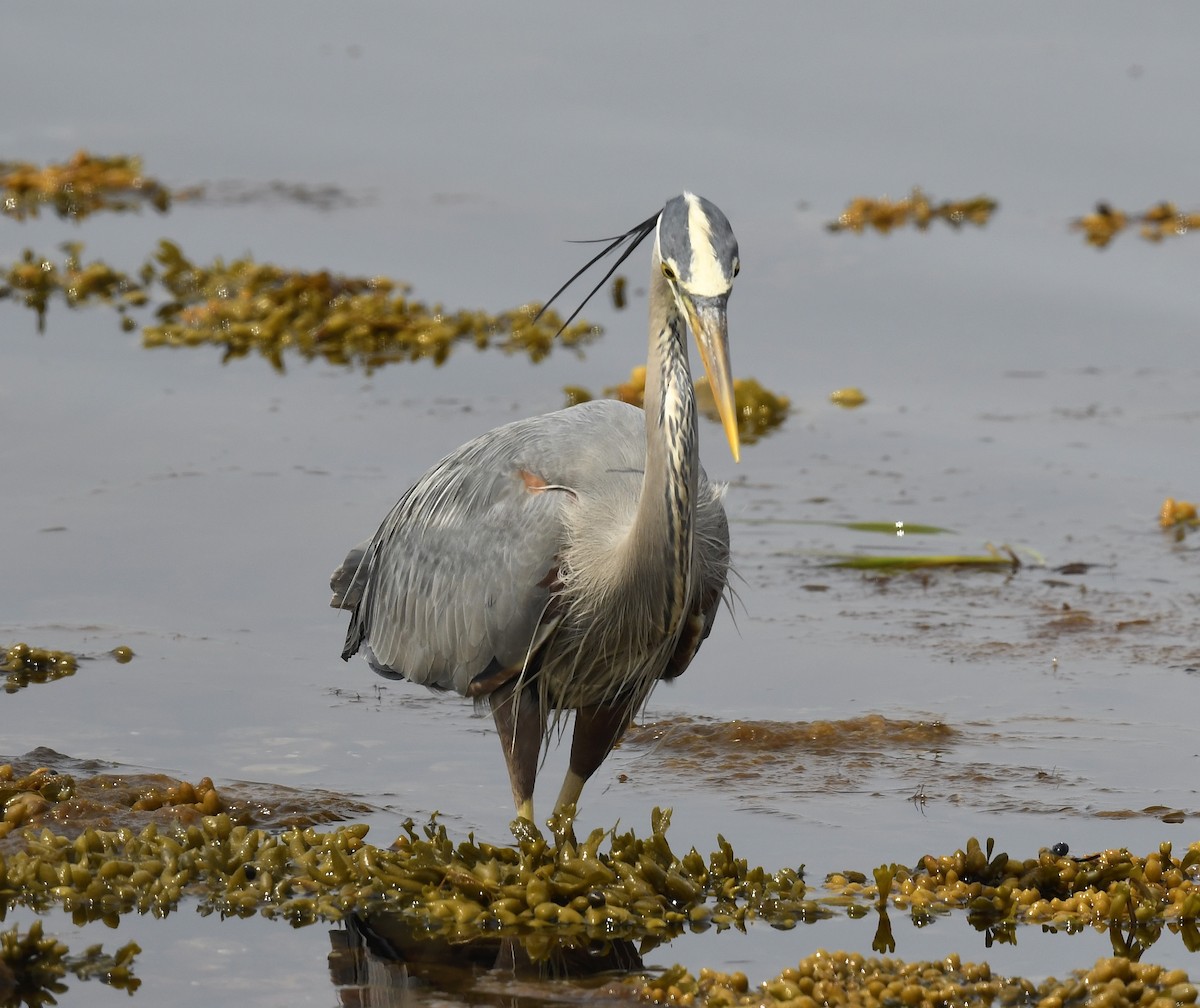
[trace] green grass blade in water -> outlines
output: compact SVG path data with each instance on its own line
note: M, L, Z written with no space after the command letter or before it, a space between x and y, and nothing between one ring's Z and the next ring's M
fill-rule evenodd
M952 567L975 567L989 569L1005 569L1014 570L1020 567L1020 562L1014 553L1007 551L980 555L855 555L841 556L827 563L826 567L866 570L910 570Z

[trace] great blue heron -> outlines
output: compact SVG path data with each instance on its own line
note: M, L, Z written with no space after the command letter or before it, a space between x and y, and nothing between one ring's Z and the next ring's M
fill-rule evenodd
M739 265L737 242L723 212L706 200L687 192L611 243L553 295L552 301L599 258L629 243L608 274L653 232L649 300L649 345L644 411L618 401L594 401L502 426L471 440L432 468L396 504L372 539L355 548L332 577L333 605L353 611L342 655L345 660L362 648L371 667L380 674L489 701L504 753L518 815L533 819L533 795L540 751L563 711L576 711L569 768L555 808L573 803L660 679L672 679L684 672L711 627L725 590L729 561L728 523L721 500L723 488L709 483L698 460L696 405L686 348L687 329L692 330L735 461L739 444L727 345L726 305Z

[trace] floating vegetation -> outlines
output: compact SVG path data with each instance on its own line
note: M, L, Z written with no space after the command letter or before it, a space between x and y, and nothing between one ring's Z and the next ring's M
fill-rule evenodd
M646 755L632 763L627 777L635 777L646 767L658 781L664 774L697 787L734 794L781 793L820 802L824 794L843 794L865 776L874 779L908 773L925 758L940 760L966 741L962 730L939 719L897 719L874 713L845 719L802 721L741 720L724 721L678 713L665 720L631 726L620 740L623 748L641 751Z
M223 785L219 791L208 776L195 784L160 773L122 770L96 773L96 764L75 762L49 749L37 749L17 763L0 764L0 807L5 811L0 826L0 853L17 848L21 841L21 829L28 826L52 828L75 836L88 828L119 823L132 830L148 826L174 827L194 825L205 815L226 814L234 824L280 828L341 820L364 815L370 806L320 791L300 791L280 786L244 783Z
M160 212L167 212L171 202L171 193L157 181L144 175L140 158L132 156L96 157L81 149L66 162L39 167L29 163L0 161L0 212L18 220L38 216L42 208L52 208L59 217L78 220L100 211L128 211L150 206Z
M642 789L661 789L665 780L684 781L689 789L722 795L738 805L764 794L783 795L777 814L790 815L795 808L816 807L854 795L881 797L876 781L909 780L913 785L887 794L886 800L907 799L917 808L942 802L1000 813L1062 815L1064 808L1052 796L1040 801L1027 793L1051 780L1055 787L1078 794L1095 783L1059 768L1050 773L1040 766L988 765L972 758L978 747L996 744L998 735L978 732L978 725L951 724L940 718L900 719L876 713L843 719L804 721L721 721L680 713L659 721L631 726L620 741L628 756L627 770L618 778ZM1070 815L1100 820L1137 819L1175 824L1193 819L1198 811L1158 804L1131 809L1079 801L1070 808Z
M592 400L593 396L591 392L583 386L572 385L568 385L563 388L566 399L566 406L568 407Z
M80 955L70 955L68 947L52 936L44 935L41 921L34 921L23 936L16 927L0 933L0 999L4 1004L53 1005L58 1003L52 995L63 993L68 987L62 980L69 972L81 980L98 979L105 984L134 993L142 982L132 974L132 960L142 949L132 941L110 955L105 954L100 945L91 946Z
M754 378L734 380L734 395L739 434L746 443L753 443L783 424L790 410L790 401L787 397L778 395L765 388ZM697 404L704 415L714 422L719 422L719 417L707 379L702 377L696 381Z
M1164 201L1142 212L1128 212L1116 209L1104 202L1097 203L1095 212L1070 221L1072 229L1083 232L1086 242L1098 248L1104 248L1119 234L1130 227L1138 226L1140 236L1147 241L1160 242L1166 238L1181 236L1200 227L1200 212L1182 212L1172 203Z
M197 817L225 811L227 807L210 778L205 777L197 784L173 780L163 775L132 775L133 779L108 775L97 775L86 780L82 787L77 787L75 776L42 766L20 777L11 764L0 765L0 803L4 808L4 817L0 824L0 841L13 831L33 822L67 822L81 828L87 821L105 821L115 813L148 812L169 808L171 822L193 822Z
M136 328L136 322L126 314L131 307L143 307L149 300L146 288L151 278L143 266L143 280L138 280L99 261L84 264L81 259L83 245L71 242L62 244L64 258L61 265L28 249L24 250L20 261L9 267L0 279L0 300L7 298L18 299L37 314L38 332L44 331L45 315L52 297L60 296L71 309L98 301L116 308L121 317L121 327L126 330Z
M74 674L80 661L101 657L96 655L78 655L69 652L32 647L24 643L16 643L0 651L0 670L5 676L4 690L11 694L32 684L48 683ZM129 647L121 645L113 649L106 654L122 665L132 660L134 653Z
M70 652L32 647L24 643L15 643L3 652L4 660L0 664L0 670L5 676L5 692L13 693L32 684L51 682L74 674L78 666L78 658Z
M851 201L836 221L829 222L826 227L830 232L851 231L862 234L868 227L885 234L895 229L911 224L921 231L927 230L933 221L942 220L956 229L966 224L984 227L999 205L996 201L983 195L964 200L943 202L935 205L919 188L914 187L910 195L898 201L858 197Z
M1036 924L1052 930L1072 933L1087 927L1107 927L1116 951L1136 958L1159 938L1164 927L1180 935L1188 951L1200 951L1200 886L1200 842L1192 844L1181 858L1174 855L1169 841L1142 859L1124 849L1104 851L1082 857L1070 856L1064 846L1042 850L1036 858L1018 859L997 851L991 838L982 846L973 837L964 848L945 856L924 855L914 870L892 864L876 874L877 886L855 887L855 892L878 901L887 896L895 907L909 910L914 917L965 909L968 922L995 941L1014 942L1017 923ZM844 877L832 876L826 883L837 892L848 893ZM881 893L877 884L881 881L890 888Z
M392 850L365 843L366 825L352 825L324 834L309 826L276 833L235 825L227 813L201 817L190 827L86 830L72 839L47 830L25 830L22 847L0 858L0 908L18 904L38 909L61 904L78 925L98 918L112 925L123 912L166 915L192 896L202 913L283 918L295 925L338 920L350 912L383 912L405 918L418 934L458 943L489 936L567 935L593 940L640 939L646 948L687 930L742 928L755 919L783 929L845 911L853 916L892 904L926 923L930 915L965 909L969 922L994 940L1011 941L1018 923L1071 932L1089 926L1108 928L1115 945L1139 955L1167 929L1180 935L1189 950L1200 950L1200 892L1197 888L1200 842L1178 858L1166 842L1144 859L1118 849L1078 858L1049 849L1022 861L973 840L952 855L923 857L914 869L896 864L880 867L873 887L860 872L833 874L826 879L827 897L812 896L805 887L802 868L769 873L738 858L723 837L707 861L694 849L679 857L666 842L670 813L654 810L649 838L598 829L578 843L568 816L552 820L550 841L527 820L513 823L515 846L506 847L468 840L455 843L435 820L418 830L410 820Z
M116 307L127 330L137 327L127 311L157 301L158 324L143 328L143 344L148 347L223 346L225 361L257 353L282 372L286 352L342 366L359 366L369 371L388 363L429 359L440 366L458 344L525 353L538 362L557 344L580 347L600 332L588 322L577 322L559 332L563 320L551 310L538 317L538 304L494 314L467 310L452 312L411 299L408 286L385 278L344 277L324 271L302 272L244 259L200 265L191 261L176 244L165 239L134 276L116 270L97 260L85 264L80 243L65 243L62 265L27 249L0 281L0 298L19 299L37 313L40 332L50 299L60 295L71 308L97 301Z
M671 813L655 809L649 835L598 829L578 841L570 814L553 817L548 836L524 819L514 822L512 846L452 838L436 818L419 828L410 820L389 850L366 843L367 825L352 824L324 833L310 824L270 830L252 825L265 803L260 798L241 804L210 786L172 782L146 789L137 775L99 775L85 780L39 768L23 774L0 767L8 804L32 793L53 808L39 812L41 825L10 831L0 851L0 916L16 905L39 911L61 906L78 926L99 919L113 927L124 912L164 916L189 900L204 914L281 918L295 925L339 920L351 913L386 914L403 921L412 934L456 943L507 936L521 938L532 955L558 941L641 941L643 951L687 930L746 928L753 920L784 929L843 913L856 917L879 912L876 946L894 947L885 911L890 905L927 924L932 915L959 911L992 941L1013 941L1016 927L1028 923L1071 933L1086 926L1106 928L1116 947L1136 958L1166 931L1180 935L1187 949L1200 951L1200 841L1178 856L1166 842L1143 859L1118 849L1073 858L1062 845L1022 860L971 839L953 855L924 855L913 868L891 863L875 870L873 887L864 872L847 871L827 876L824 896L807 889L802 866L772 872L748 865L720 835L711 855L674 852L667 839ZM936 721L895 721L876 715L847 722L694 724L659 726L653 745L700 754L709 764L732 752L745 760L798 748L811 752L849 752L863 747L941 749L955 740L955 729ZM122 788L123 798L106 806L87 795Z
M629 378L625 381L614 386L610 386L605 389L605 395L640 407L644 406L644 399L647 367L643 365L637 365L631 370Z
M335 365L361 365L369 371L386 363L426 359L441 365L456 345L466 342L481 350L493 346L508 352L525 352L536 362L549 353L556 342L578 347L598 331L586 322L575 323L558 334L563 321L552 310L537 318L539 306L533 305L494 315L479 311L445 312L440 305L431 306L409 299L409 287L384 278L347 278L323 272L303 273L246 260L200 266L193 264L174 243L163 241L156 255L157 279L174 299L158 312L164 324L143 330L146 346L192 346L209 342L225 347L225 360L257 352L282 371L284 350L294 350L307 359L320 357Z
M515 847L451 841L444 827L433 820L419 832L410 820L393 849L384 850L365 843L366 825L347 826L330 833L299 827L278 833L236 825L227 813L200 817L195 825L164 829L153 823L139 831L87 829L73 838L43 830L25 830L22 847L0 858L0 906L18 904L40 909L59 904L80 924L97 918L113 924L120 914L134 911L162 916L175 909L186 895L198 898L201 912L279 917L296 924L338 920L351 911L383 911L408 917L424 933L459 942L486 935L520 935L548 930L599 939L625 938L658 941L690 929L744 927L748 920L762 918L781 928L829 914L807 898L800 868L770 874L737 858L728 843L718 836L718 850L706 860L693 850L679 858L665 840L671 814L655 810L650 838L596 829L580 844L574 838L569 817L552 821L553 843L527 821L514 822Z
M43 207L52 208L60 217L78 220L98 211L139 211L147 204L163 214L176 202L206 203L224 205L282 202L296 203L323 211L359 206L371 202L371 197L353 194L335 185L310 185L273 180L264 184L225 180L171 190L158 181L145 175L140 157L123 155L100 157L80 149L65 163L40 166L24 162L0 162L0 212L19 220L37 217Z
M898 748L944 749L958 738L959 732L951 726L937 720L917 721L888 718L877 713L860 717L835 721L789 722L763 721L720 721L684 716L632 726L623 737L622 744L653 748L657 751L702 757L727 768L731 759L737 761L763 754L793 753L800 752L834 754L859 751L865 745L891 750Z
M1193 526L1200 525L1196 505L1191 502L1179 500L1168 497L1164 501L1160 510L1159 518L1160 526L1164 529L1168 529L1183 526Z
M1104 1005L1116 1008L1138 1005L1181 1005L1194 1003L1198 993L1185 972L1117 957L1100 959L1090 970L1077 970L1063 982L1052 977L1038 983L995 975L987 964L963 963L957 953L935 962L908 962L891 958L869 958L856 953L819 951L754 988L743 972L725 973L702 968L697 977L678 965L653 978L641 978L618 986L632 989L645 1001L689 1008L763 1008L770 1006L863 1006L900 1005L917 1008L975 1004L1066 1006Z
M1016 552L1007 546L998 548L988 545L988 554L978 555L950 554L944 555L874 555L858 554L842 556L826 562L823 566L861 570L892 571L902 571L954 567L979 568L993 570L1016 571L1022 566Z
M613 278L611 286L611 296L613 307L617 310L623 310L627 304L627 281L624 276L619 275Z
M830 401L834 404L849 409L863 405L867 400L865 395L858 387L848 387L836 390L830 394Z
M740 437L747 443L752 443L782 424L790 411L790 399L768 391L756 379L734 379L735 410ZM628 381L605 389L605 395L641 407L644 402L646 370L644 364L633 367ZM720 420L706 377L701 376L695 383L698 406L708 419L719 424ZM564 389L569 405L591 400L593 396L587 389L577 386L568 386Z
M74 779L68 775L61 775L47 768L40 768L22 777L17 777L11 764L0 766L0 804L5 812L0 825L0 840L13 830L44 814L54 803L68 800L74 797Z

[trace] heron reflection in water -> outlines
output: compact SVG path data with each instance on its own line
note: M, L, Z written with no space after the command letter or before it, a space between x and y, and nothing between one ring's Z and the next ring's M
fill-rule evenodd
M682 675L709 633L725 590L729 564L729 535L721 488L710 483L699 463L696 399L688 363L687 332L693 333L735 461L740 451L727 342L727 302L739 265L738 246L727 218L713 203L685 191L644 222L615 238L551 297L550 302L603 256L625 247L588 299L643 240L653 235L649 292L649 342L644 410L615 400L594 401L499 427L468 442L429 470L395 505L372 539L353 549L332 577L333 605L352 612L342 657L362 651L376 673L488 701L501 741L518 815L533 820L533 794L541 749L564 712L575 711L569 768L555 807L572 805L657 683Z

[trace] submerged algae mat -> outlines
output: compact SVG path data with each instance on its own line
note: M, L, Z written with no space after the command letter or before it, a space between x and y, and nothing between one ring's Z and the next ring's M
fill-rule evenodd
M975 805L992 811L1079 815L1115 819L1146 817L1174 824L1200 814L1200 810L1151 805L1137 810L1091 803L1065 804L1060 795L1039 793L1038 785L1068 786L1077 794L1091 794L1091 783L1083 777L1072 777L1060 767L988 763L972 757L981 749L998 749L1020 734L1011 726L980 722L957 726L938 720L894 719L876 713L848 719L786 722L753 720L723 721L679 713L667 719L632 726L620 744L652 754L656 774L671 774L681 781L702 782L706 787L744 792L748 787L785 797L854 793L875 788L882 772L913 779L912 801L922 806L931 797L957 805ZM960 759L958 749L967 750L971 755Z
M1178 853L1168 842L1141 858L1126 850L1106 850L1078 857L1056 848L1022 859L971 839L953 854L927 854L911 867L893 864L828 876L821 891L809 887L800 866L771 871L750 865L719 835L711 855L675 852L668 841L670 813L654 810L648 835L597 829L579 840L569 816L553 818L547 835L525 820L514 821L512 846L452 837L436 819L420 827L409 819L396 843L385 849L367 843L365 824L320 833L313 824L350 813L355 804L324 793L234 784L201 789L229 810L207 815L189 784L160 775L93 771L93 765L41 750L5 769L14 804L22 782L51 804L4 838L0 855L0 908L65 909L78 926L99 919L113 926L123 913L165 916L190 904L203 914L284 919L295 926L351 920L350 930L386 931L392 953L420 960L411 946L424 946L426 959L476 964L512 940L530 962L634 971L608 990L681 1005L867 1003L942 1004L951 999L1003 1004L1036 994L1078 1004L1103 976L1113 1004L1150 1003L1145 994L1185 1003L1196 994L1183 973L1133 965L1165 934L1176 934L1190 952L1200 950L1200 842ZM893 951L888 909L922 920L956 913L997 941L1015 941L1015 930L1033 925L1054 932L1106 928L1122 960L1105 960L1059 984L994 977L986 964L917 963L820 952L753 990L744 976L674 969L656 977L639 976L641 954L686 931L797 927L839 915L878 917L874 948ZM17 989L70 968L85 978L96 961L132 990L134 949L127 945L110 958L93 948L79 962L66 957L66 948L32 931L4 934L0 948ZM922 725L888 726L866 722L862 733L884 732L922 746L946 737L944 729ZM739 726L732 731L764 745L778 734ZM73 797L107 791L119 796L111 801ZM255 800L239 802L237 795L255 787ZM32 765L53 758L63 771ZM278 810L285 805L292 811L286 829Z
M708 786L744 788L748 782L788 780L786 793L843 791L852 786L852 776L876 771L881 764L894 763L918 755L936 755L953 746L964 733L944 722L895 719L876 714L830 721L802 721L720 720L683 714L630 727L620 744L653 752L657 772L676 774L685 779L705 781Z
M19 849L24 843L19 831L27 825L61 831L73 837L88 828L141 830L152 825L179 827L193 826L204 815L226 814L233 823L276 829L341 821L365 815L371 808L363 803L330 792L296 789L270 784L239 782L217 788L207 776L194 784L165 774L93 760L77 760L46 748L38 748L13 761L0 756L0 803L5 811L0 823L0 855Z

